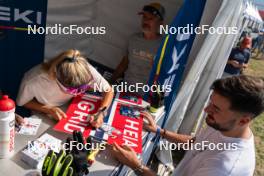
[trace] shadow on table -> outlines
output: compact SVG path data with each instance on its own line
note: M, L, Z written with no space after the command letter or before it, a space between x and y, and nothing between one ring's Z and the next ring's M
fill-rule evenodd
M32 167L23 161L21 159L22 154L22 150L18 152L10 159L18 165L25 170L32 170Z

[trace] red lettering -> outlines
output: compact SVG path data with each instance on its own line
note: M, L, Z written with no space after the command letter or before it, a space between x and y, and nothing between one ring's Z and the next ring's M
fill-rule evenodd
M15 134L14 136L15 133L14 128L11 128L10 133L9 146L9 152L12 152L14 149L14 138Z
M122 143L131 147L138 147L137 141L138 141L139 136L138 132L139 134L139 122L128 119L126 119L125 122L125 128L123 132L123 139L124 143Z

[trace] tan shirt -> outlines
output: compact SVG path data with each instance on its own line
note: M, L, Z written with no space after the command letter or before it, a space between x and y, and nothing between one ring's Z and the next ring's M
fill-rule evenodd
M26 72L22 80L17 98L16 102L18 106L22 106L30 101L34 98L40 103L44 104L45 105L56 106L60 106L68 102L73 96L62 91L55 79L51 79L47 73L41 68L41 65L38 65ZM93 76L93 80L90 84L93 89L95 87L97 91L103 92L106 88L111 88L109 84L94 67L89 64L89 68L92 75Z

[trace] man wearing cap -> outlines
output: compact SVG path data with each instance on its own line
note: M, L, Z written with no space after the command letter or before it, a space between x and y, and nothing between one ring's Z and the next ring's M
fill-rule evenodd
M225 77L233 75L239 75L244 69L248 67L248 62L250 58L251 55L250 48L251 50L252 40L250 37L244 37L244 38L241 43L240 47L235 48L232 50L225 68L223 75L223 77Z
M129 39L128 48L128 52L126 56L124 56L122 60L116 69L112 77L111 81L114 82L124 74L124 80L130 85L134 84L139 83L147 84L148 78L154 61L154 57L161 41L161 36L159 32L160 25L162 25L164 20L165 10L161 4L157 3L150 3L152 4L145 5L139 15L142 15L142 20L141 24L142 32L133 34ZM143 91L138 93L143 94Z

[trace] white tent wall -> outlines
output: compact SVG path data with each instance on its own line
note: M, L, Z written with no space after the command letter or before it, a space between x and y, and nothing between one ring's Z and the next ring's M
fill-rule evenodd
M216 17L219 12L220 6L221 8L222 1L216 1L208 0L206 4L204 13L202 17L200 25L207 24L211 26L214 21ZM188 64L187 70L186 68L185 76L186 76L191 72L192 72L190 68L194 66L193 64L194 62L197 58L198 53L199 53L201 48L205 43L204 41L207 36L205 35L197 35L194 42L192 49L190 53ZM193 96L192 96L186 112L188 114L188 111L194 106L201 105L199 104L203 105L202 101L203 102L206 102L202 100L201 103L197 103L196 99L199 94L197 93L201 91L198 88L200 79L198 82L197 80L197 86L194 91ZM185 123L185 121L190 121L190 118L189 120L188 115L186 115L183 120L182 125L186 124ZM179 129L179 131L184 132L187 134L191 134L184 131L180 131L182 130L178 128L181 126L177 126L176 129ZM192 121L196 121L197 117L196 119L194 115L191 119ZM200 77L203 78L204 74L204 69ZM205 67L209 66L207 65L209 64L207 63ZM217 69L213 68L217 71L219 70ZM192 128L193 127L190 127L190 131ZM208 92L208 89L205 90ZM211 60L209 58L209 60L208 62ZM178 125L182 124L178 123ZM215 41L216 43L218 42L216 41ZM196 78L199 79L201 78Z
M173 105L165 128L174 131L178 131L180 127L180 133L186 133L190 134L190 132L193 128L194 124L203 108L209 94L209 88L212 82L217 78L221 76L234 42L237 36L233 35L208 34L202 44L198 41L194 43L190 56L190 59L194 61L189 70ZM239 0L223 0L218 4L213 0L208 0L202 18L201 24L208 24L214 27L229 27L236 26L239 30L242 26L243 15L243 1ZM170 155L170 151L161 151L157 155L161 162L168 165L172 164ZM213 21L212 25L211 23L213 18L207 17L215 14L217 14ZM197 54L197 47L199 51Z
M201 19L200 26L204 24L209 25L211 25L213 22L221 6L222 2L222 0L215 1L209 0L207 0L207 2L204 9L204 12ZM196 58L196 57L202 46L206 37L205 33L204 35L196 35L192 48L190 52L186 68L184 74L183 80L185 80L186 77L189 72L192 65Z
M165 24L169 24L176 14L183 1L184 0L159 0L155 1L145 0L62 0L58 1L54 0L48 0L47 26L53 26L56 24L60 24L63 26L68 26L74 24L84 27L92 26L95 27L106 27L106 35L89 35L85 34L81 35L76 34L70 35L56 35L50 34L46 35L45 50L45 58L49 59L66 49L73 48L79 49L87 57L111 68L115 68L125 54L127 49L128 37L135 32L139 32L140 30L141 19L138 13L142 9L143 5L153 2L159 2L166 8Z
M170 113L169 119L166 127L172 130L178 130L185 113L191 97L193 92L195 92L195 89L200 82L204 75L202 75L203 71L206 67L210 59L214 59L216 63L216 59L220 59L222 64L213 69L218 71L223 72L223 68L221 71L221 65L225 65L227 60L234 41L228 41L224 43L219 43L222 38L231 37L236 37L237 35L208 34L207 36L197 36L199 41L199 37L205 37L204 43L195 42L193 46L191 51L190 58L193 62L189 67L187 75L183 83ZM242 7L237 5L242 4L242 0L231 0L233 1L224 0L217 5L214 0L208 0L202 18L201 25L209 25L215 28L220 27L228 27L237 26L240 30L242 21ZM222 56L217 56L217 58L210 57L219 50L223 45L227 45L228 51L224 52L227 53L223 59ZM213 18L207 17L212 15ZM238 21L240 21L238 26ZM196 52L198 48L198 53ZM206 90L209 92L209 89ZM215 18L215 14L217 14Z
M208 98L210 86L216 78L221 77L223 71L227 60L232 48L234 45L236 40L238 39L242 32L248 24L250 19L246 17L249 16L242 15L245 10L246 6L247 5L243 4L239 7L237 7L237 13L233 16L226 23L230 25L236 26L240 29L238 35L222 35L218 42L218 46L215 50L210 57L208 62L202 73L201 78L198 83L192 96L181 125L178 131L181 133L190 134L193 129L195 124L197 123L198 126L197 130L199 130L199 126L202 121L197 122L197 119L204 117L203 113L203 109ZM255 21L254 20L254 24L260 24Z

